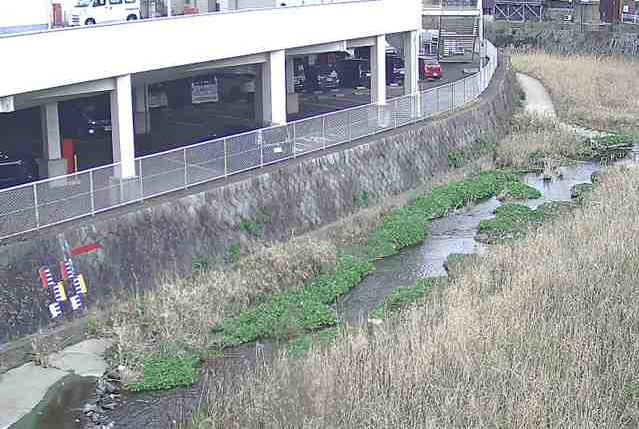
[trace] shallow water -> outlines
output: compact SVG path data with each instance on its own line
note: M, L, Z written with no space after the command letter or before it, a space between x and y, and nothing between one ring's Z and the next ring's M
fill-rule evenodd
M494 211L501 203L493 198L432 222L430 235L422 245L405 249L397 255L376 262L376 270L336 305L340 321L347 324L358 324L366 321L370 312L398 287L411 286L420 278L445 276L444 262L450 254L481 254L486 251L486 246L474 240L480 221L494 216ZM137 394L129 393L124 395L122 405L107 414L108 421L114 421L116 429L131 428L160 429L177 428L181 422L187 422L206 396L204 384L200 383L187 389ZM50 401L40 407L38 424L31 423L32 413L20 422L28 425L13 426L17 429L43 428L50 429L67 429L81 427L76 421L82 405L92 397L94 381L90 381L91 388L87 390L88 381L77 381L76 383L57 387ZM245 345L225 351L224 356L207 362L203 370L212 383L217 379L237 376L258 365L267 364L277 353L277 345L271 342L258 342ZM590 182L591 173L601 169L600 165L593 163L585 163L561 168L563 179L545 182L538 175L530 174L523 177L526 183L542 192L543 198L523 202L534 209L545 202L570 200L570 188L579 183ZM628 158L639 161L639 149Z

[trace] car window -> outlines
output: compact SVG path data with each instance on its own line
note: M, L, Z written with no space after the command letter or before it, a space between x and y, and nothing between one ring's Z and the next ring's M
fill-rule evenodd
M109 3L112 5L118 4L122 4L122 0L109 0Z
M95 0L93 4L94 7L99 6L105 6L106 2L106 0Z

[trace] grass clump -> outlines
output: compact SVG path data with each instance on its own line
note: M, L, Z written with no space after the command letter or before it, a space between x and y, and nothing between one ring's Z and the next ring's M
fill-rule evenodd
M609 162L621 159L627 156L632 148L633 140L630 136L616 135L608 135L604 136L586 139L581 146L580 151L580 159Z
M427 194L417 198L407 206L391 212L379 228L372 236L368 244L372 256L376 258L389 256L396 253L403 248L420 243L428 236L427 228L431 220L444 216L452 211L463 207L470 203L496 196L503 191L507 193L516 192L520 187L519 178L514 174L506 171L494 170L481 173L474 177L463 181L437 187Z
M386 298L382 304L372 312L371 317L378 319L384 319L391 313L407 307L422 300L426 296L427 296L435 285L437 280L432 278L427 278L418 280L415 286L399 288Z
M312 331L336 324L336 316L334 310L330 307L336 300L361 282L361 280L373 271L374 267L370 262L356 259L352 257L344 256L340 261L334 272L320 276L307 287L297 290L287 291L258 305L254 308L243 312L239 315L223 322L219 331L222 337L222 342L225 347L237 345L255 340L259 338L288 338L297 336L304 332Z
M340 336L340 329L336 327L331 327L299 337L291 341L287 348L288 355L292 357L300 358L306 355L309 351L330 345Z
M198 376L201 360L196 357L148 357L143 364L143 371L142 380L129 386L128 389L135 392L157 390L165 390L180 387L190 386L196 382Z
M490 219L482 220L479 226L479 241L491 243L509 239L517 238L523 235L529 228L541 225L542 223L573 206L571 202L552 202L543 204L535 210L523 205L512 203L505 204L499 207L495 211L495 217Z
M542 196L541 192L534 188L528 185L521 182L513 182L505 191L505 192L498 197L502 200L522 200L537 199Z

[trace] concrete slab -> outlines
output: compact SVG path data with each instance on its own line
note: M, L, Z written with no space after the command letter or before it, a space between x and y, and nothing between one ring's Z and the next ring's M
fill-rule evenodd
M68 372L72 372L81 376L89 376L98 377L102 375L107 368L107 364L103 358L106 349L111 346L112 341L104 339L90 339L69 347L60 352L54 353L49 356L49 364L52 368L56 368Z
M67 372L61 370L36 366L32 363L29 363L9 371L0 377L0 411L0 429L6 429L21 418L30 412L44 397L48 389L57 382L67 375Z
M83 376L100 376L108 368L103 356L107 348L112 344L111 340L105 339L91 339L79 343L52 354L48 357L49 367L45 368L28 363L11 370L0 376L0 429L6 429L26 415L44 398L48 389L70 373L74 373Z

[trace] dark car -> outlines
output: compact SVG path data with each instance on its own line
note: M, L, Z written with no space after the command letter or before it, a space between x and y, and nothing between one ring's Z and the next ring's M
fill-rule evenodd
M70 138L84 138L94 136L110 135L112 128L110 110L110 102L108 94L95 97L68 101L60 103L60 127L63 137Z
M0 151L0 188L5 188L22 184L38 180L38 166L34 156L26 154L11 153Z
M336 63L342 85L347 88L352 88L363 87L370 88L371 81L370 62L366 59L355 58L351 59L346 59Z
M400 56L394 53L386 53L386 86L395 85L400 85L403 83L405 75L404 61Z
M323 90L339 88L340 84L339 74L335 65L329 64L316 64L308 67L306 72L305 87L308 90Z

